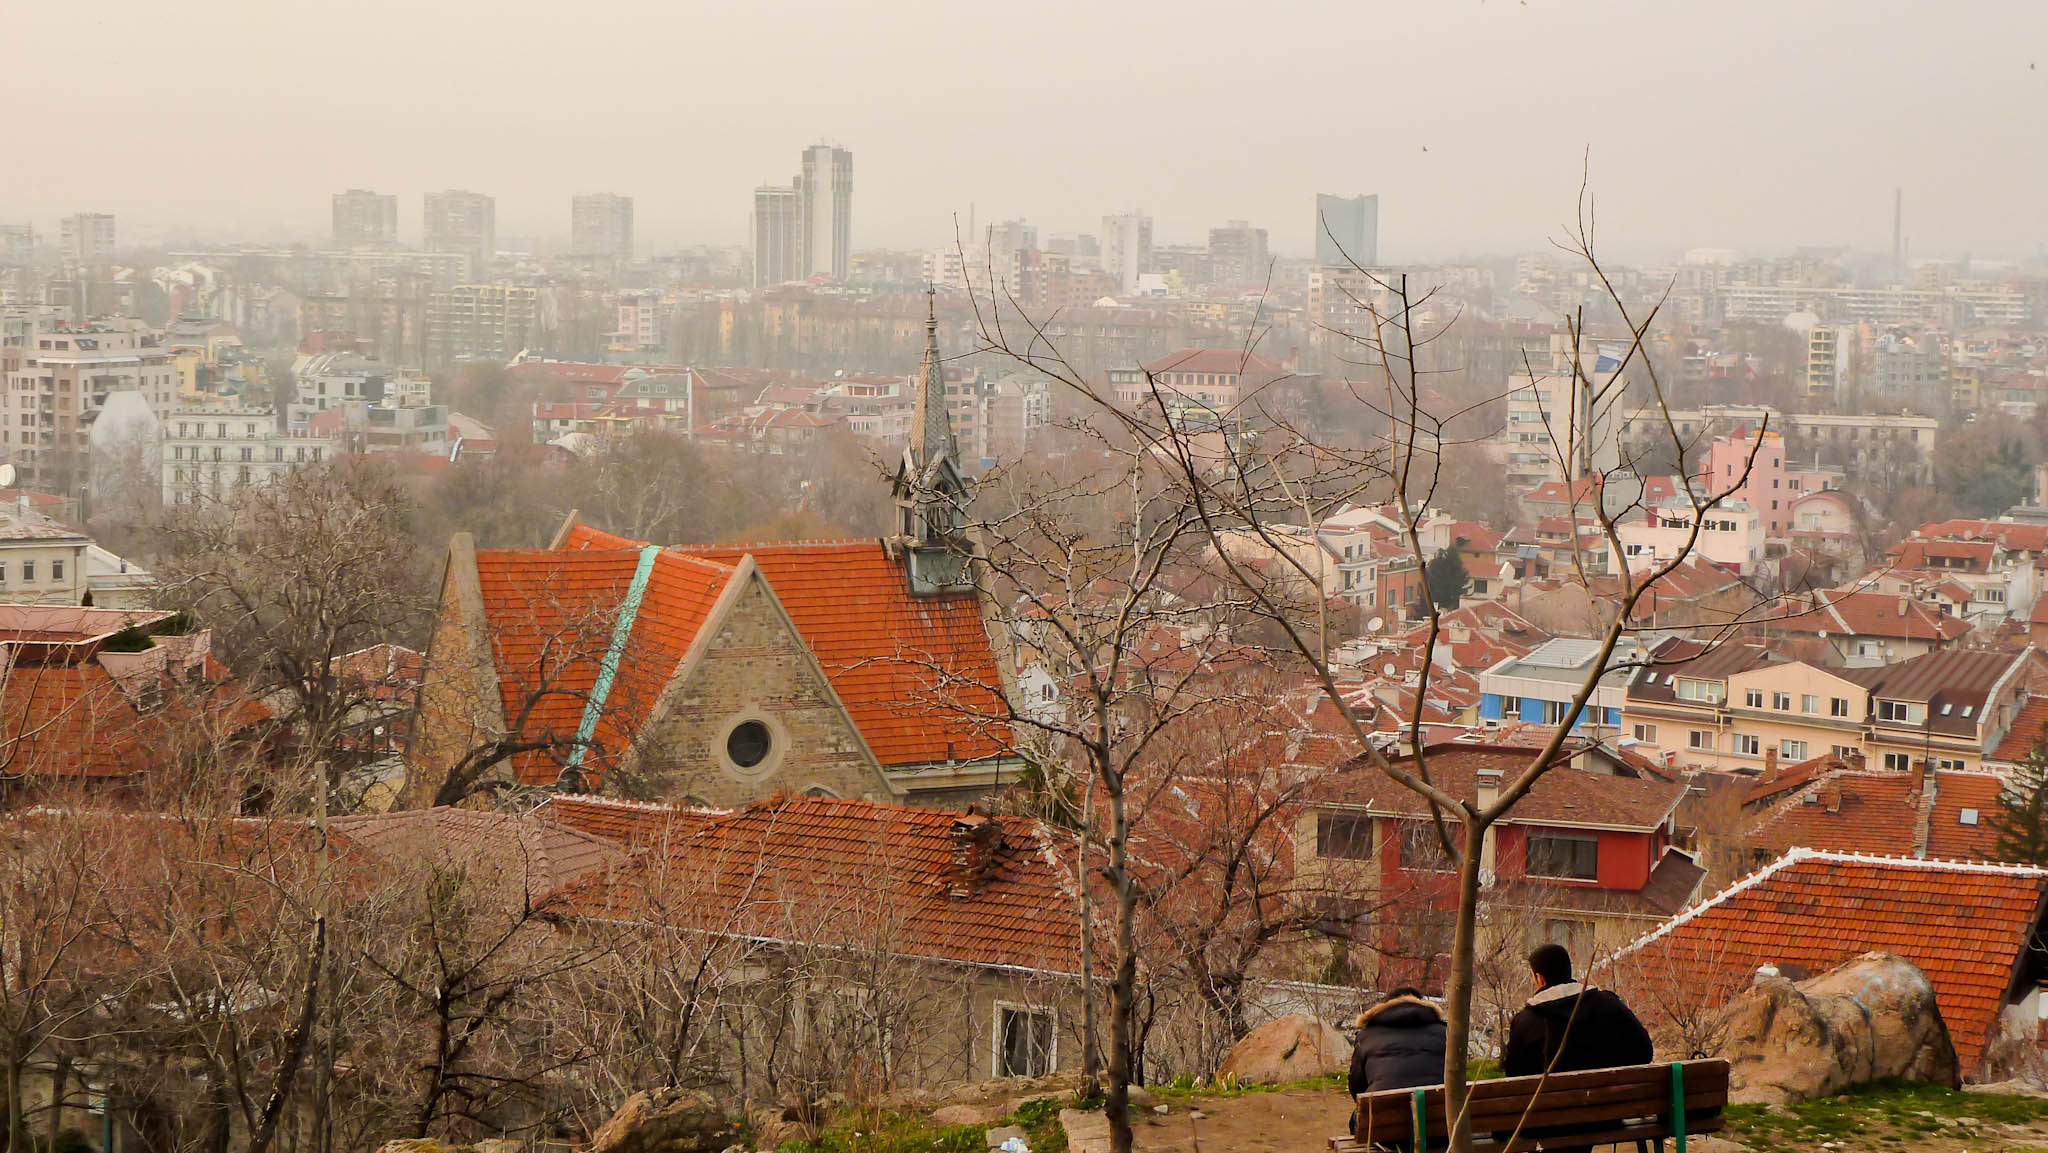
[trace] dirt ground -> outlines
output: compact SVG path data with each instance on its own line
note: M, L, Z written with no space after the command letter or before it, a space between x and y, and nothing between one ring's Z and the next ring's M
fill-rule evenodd
M1329 1137L1343 1131L1348 1119L1348 1103L1340 1089L1292 1088L1217 1099L1182 1099L1169 1102L1167 1115L1147 1111L1135 1127L1138 1148L1146 1153L1327 1153ZM1874 1118L1859 1131L1827 1134L1755 1131L1739 1141L1696 1136L1690 1144L1692 1153L1781 1153L1810 1149L1828 1153L2048 1153L2048 1118L2020 1124L1981 1120L1965 1124L1952 1120L1926 1120L1931 1133L1879 1122Z
M1191 1120L1190 1106L1179 1101L1169 1103L1170 1112L1163 1116L1148 1111L1134 1127L1137 1147L1147 1153L1314 1153L1328 1153L1328 1138L1344 1131L1349 1115L1349 1103L1342 1089L1313 1090L1295 1088L1198 1101L1192 1107L1204 1116Z

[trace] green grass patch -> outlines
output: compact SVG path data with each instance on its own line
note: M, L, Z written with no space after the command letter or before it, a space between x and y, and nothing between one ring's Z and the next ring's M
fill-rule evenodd
M1897 1147L1939 1133L1967 1141L1981 1138L1980 1128L1990 1125L2027 1124L2048 1119L2048 1100L2018 1096L1967 1093L1925 1083L1888 1079L1856 1086L1839 1095L1781 1108L1757 1105L1732 1105L1726 1110L1727 1135L1760 1152L1813 1148L1822 1142L1857 1138Z
M1169 1082L1145 1086L1147 1090L1163 1101L1181 1101L1195 1099L1213 1100L1235 1098L1246 1094L1298 1089L1317 1091L1335 1090L1341 1093L1347 1088L1347 1074L1331 1074L1302 1081L1283 1083L1245 1082L1226 1077L1210 1082L1184 1073Z
M787 1141L779 1147L791 1153L986 1153L985 1135L989 1125L934 1127L922 1118L908 1114L885 1112L846 1120L821 1133L816 1139Z

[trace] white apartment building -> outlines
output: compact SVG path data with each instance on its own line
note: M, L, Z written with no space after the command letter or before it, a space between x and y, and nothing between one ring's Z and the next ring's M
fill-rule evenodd
M0 513L0 603L80 605L88 588L88 550L94 546L91 538L40 514L10 509Z
M330 438L278 431L275 413L268 409L197 408L179 410L163 423L165 440L162 456L163 499L166 504L191 504L224 498L241 486L269 483L292 468L330 458L337 450Z
M1618 352L1586 345L1579 351L1579 369L1574 369L1570 335L1552 334L1549 371L1515 374L1508 379L1506 424L1494 441L1495 454L1505 461L1509 489L1522 492L1552 481L1562 482L1616 470L1621 464L1621 434L1628 416L1624 398L1625 384L1618 379Z
M112 393L137 391L161 420L177 403L179 372L152 332L138 321L74 326L39 323L21 340L19 366L6 372L6 390L0 397L0 447L26 485L64 489L83 482L88 428Z
M60 253L64 259L79 263L88 263L110 259L114 252L116 240L115 218L112 214L94 213L81 213L64 217L60 224Z
M429 382L378 360L347 352L301 355L293 365L295 399L288 409L288 429L303 431L312 415L351 402L378 404L426 403Z

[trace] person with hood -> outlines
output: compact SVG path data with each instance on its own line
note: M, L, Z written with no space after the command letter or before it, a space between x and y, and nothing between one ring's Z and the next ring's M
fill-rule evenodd
M1517 1076L1644 1064L1653 1060L1653 1046L1646 1028L1617 994L1573 981L1571 957L1563 946L1548 943L1532 951L1528 958L1538 990L1512 1019L1502 1057L1503 1074Z
M1443 1079L1446 1043L1446 1023L1440 1010L1411 985L1392 989L1386 997L1358 1016L1354 1024L1357 1030L1348 1083L1352 1098L1367 1092L1441 1084Z

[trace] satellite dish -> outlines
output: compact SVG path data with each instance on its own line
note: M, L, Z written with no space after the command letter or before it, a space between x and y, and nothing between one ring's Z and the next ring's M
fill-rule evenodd
M1396 664L1391 661L1383 665L1383 674L1390 677L1397 674L1398 669Z
M1380 631L1384 628L1385 623L1383 617L1375 616L1368 621L1366 626L1369 633L1376 633ZM7 468L5 475L11 478L12 475L11 466L6 466Z
M16 479L16 468L10 464L0 464L0 488L13 486Z

